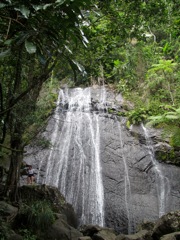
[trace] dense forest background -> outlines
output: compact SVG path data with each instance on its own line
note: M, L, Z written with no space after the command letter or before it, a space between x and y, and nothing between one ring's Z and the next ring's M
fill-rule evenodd
M180 31L180 9L178 0L142 1L144 0L129 1L117 0L100 1L88 0L40 0L38 4L35 0L26 1L16 0L3 0L0 4L0 150L0 158L3 165L10 161L7 180L4 194L9 196L13 200L17 200L18 194L19 169L22 163L24 147L44 128L54 108L60 84L66 84L71 87L79 86L84 87L94 84L107 85L116 91L121 92L124 98L132 103L130 107L127 103L127 126L144 122L163 128L170 138L171 145L176 148L180 146ZM38 144L49 145L44 139L39 139Z

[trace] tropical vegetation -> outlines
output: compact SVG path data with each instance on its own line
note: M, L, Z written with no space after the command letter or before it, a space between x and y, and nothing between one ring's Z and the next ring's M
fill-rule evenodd
M159 127L166 127L166 132L171 132L171 144L176 147L180 146L180 126L179 122L180 92L180 17L179 2L175 0L146 1L139 0L135 1L111 0L107 1L85 0L42 0L38 2L34 0L27 1L19 0L2 0L0 4L0 139L0 158L4 161L10 160L10 166L8 172L8 176L4 193L14 201L18 201L18 192L19 170L22 163L24 147L43 129L54 108L60 83L64 83L70 86L88 86L94 84L107 84L117 91L121 92L126 100L133 102L134 108L128 110L126 115L130 124L138 124L143 121L153 124Z

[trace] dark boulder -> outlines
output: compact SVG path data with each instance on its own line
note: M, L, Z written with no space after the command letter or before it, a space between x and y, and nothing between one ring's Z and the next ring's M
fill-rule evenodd
M116 237L115 240L152 240L150 232L146 230L142 230L134 234L129 235L125 235L121 234Z
M180 210L173 212L171 212L161 217L156 223L153 230L152 235L153 239L156 240L160 239L162 236L171 233L176 232L180 230Z
M179 240L180 238L180 232L175 232L173 233L167 234L161 237L161 240Z
M78 226L78 221L75 214L74 210L71 204L67 203L64 197L59 191L57 188L48 186L46 185L32 185L34 186L29 185L25 185L20 188L20 192L22 201L26 202L29 201L29 202L41 200L46 200L52 203L53 205L53 211L57 213L63 214L66 218L69 225L75 228Z
M49 240L78 240L79 237L83 236L82 233L81 233L76 229L67 224L67 222L62 219L57 219L52 226L51 226L46 230L44 235L44 239Z
M16 216L18 212L18 208L15 207L9 204L4 201L0 201L0 208L1 212L0 216L2 220L4 220L8 222L12 221Z
M88 236L82 236L84 237L79 237L78 240L91 240L92 238Z
M94 240L115 240L116 237L116 233L114 229L110 228L102 227L95 225L85 225L87 226L83 225L85 226L81 226L81 232L82 232L84 236L88 236L92 238Z
M115 231L112 229L108 228L104 228L102 229L97 233L94 234L92 238L94 240L115 240L116 236Z
M82 232L84 236L88 236L92 237L95 233L98 233L101 229L101 227L97 225L84 225L80 227L80 231Z

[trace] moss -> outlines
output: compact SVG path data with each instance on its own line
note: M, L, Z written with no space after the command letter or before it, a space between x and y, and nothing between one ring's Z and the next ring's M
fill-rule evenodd
M126 122L126 125L129 130L131 125L131 124L129 120Z
M125 117L126 115L126 113L124 112L118 112L117 115L120 116Z
M112 109L108 108L108 112L109 114L113 114L115 111L116 110Z
M172 150L168 152L158 151L157 151L155 155L156 155L156 159L162 162L165 162L166 163L175 165L180 166L180 156L178 156L178 152L174 151L174 149L172 149Z

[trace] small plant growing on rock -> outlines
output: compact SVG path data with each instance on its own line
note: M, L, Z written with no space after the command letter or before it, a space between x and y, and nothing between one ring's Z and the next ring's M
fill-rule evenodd
M38 201L34 202L30 205L23 205L23 207L21 209L21 216L23 216L23 222L27 224L25 225L32 227L32 228L34 231L39 230L43 230L50 226L55 220L55 217L53 212L49 203L45 201Z
M37 236L36 236L31 233L32 232L26 229L24 229L20 231L20 233L23 237L23 240L37 240Z
M133 110L129 112L127 116L128 116L128 120L130 123L131 124L139 124L144 121L151 115L151 111L148 109L143 108L140 108Z

